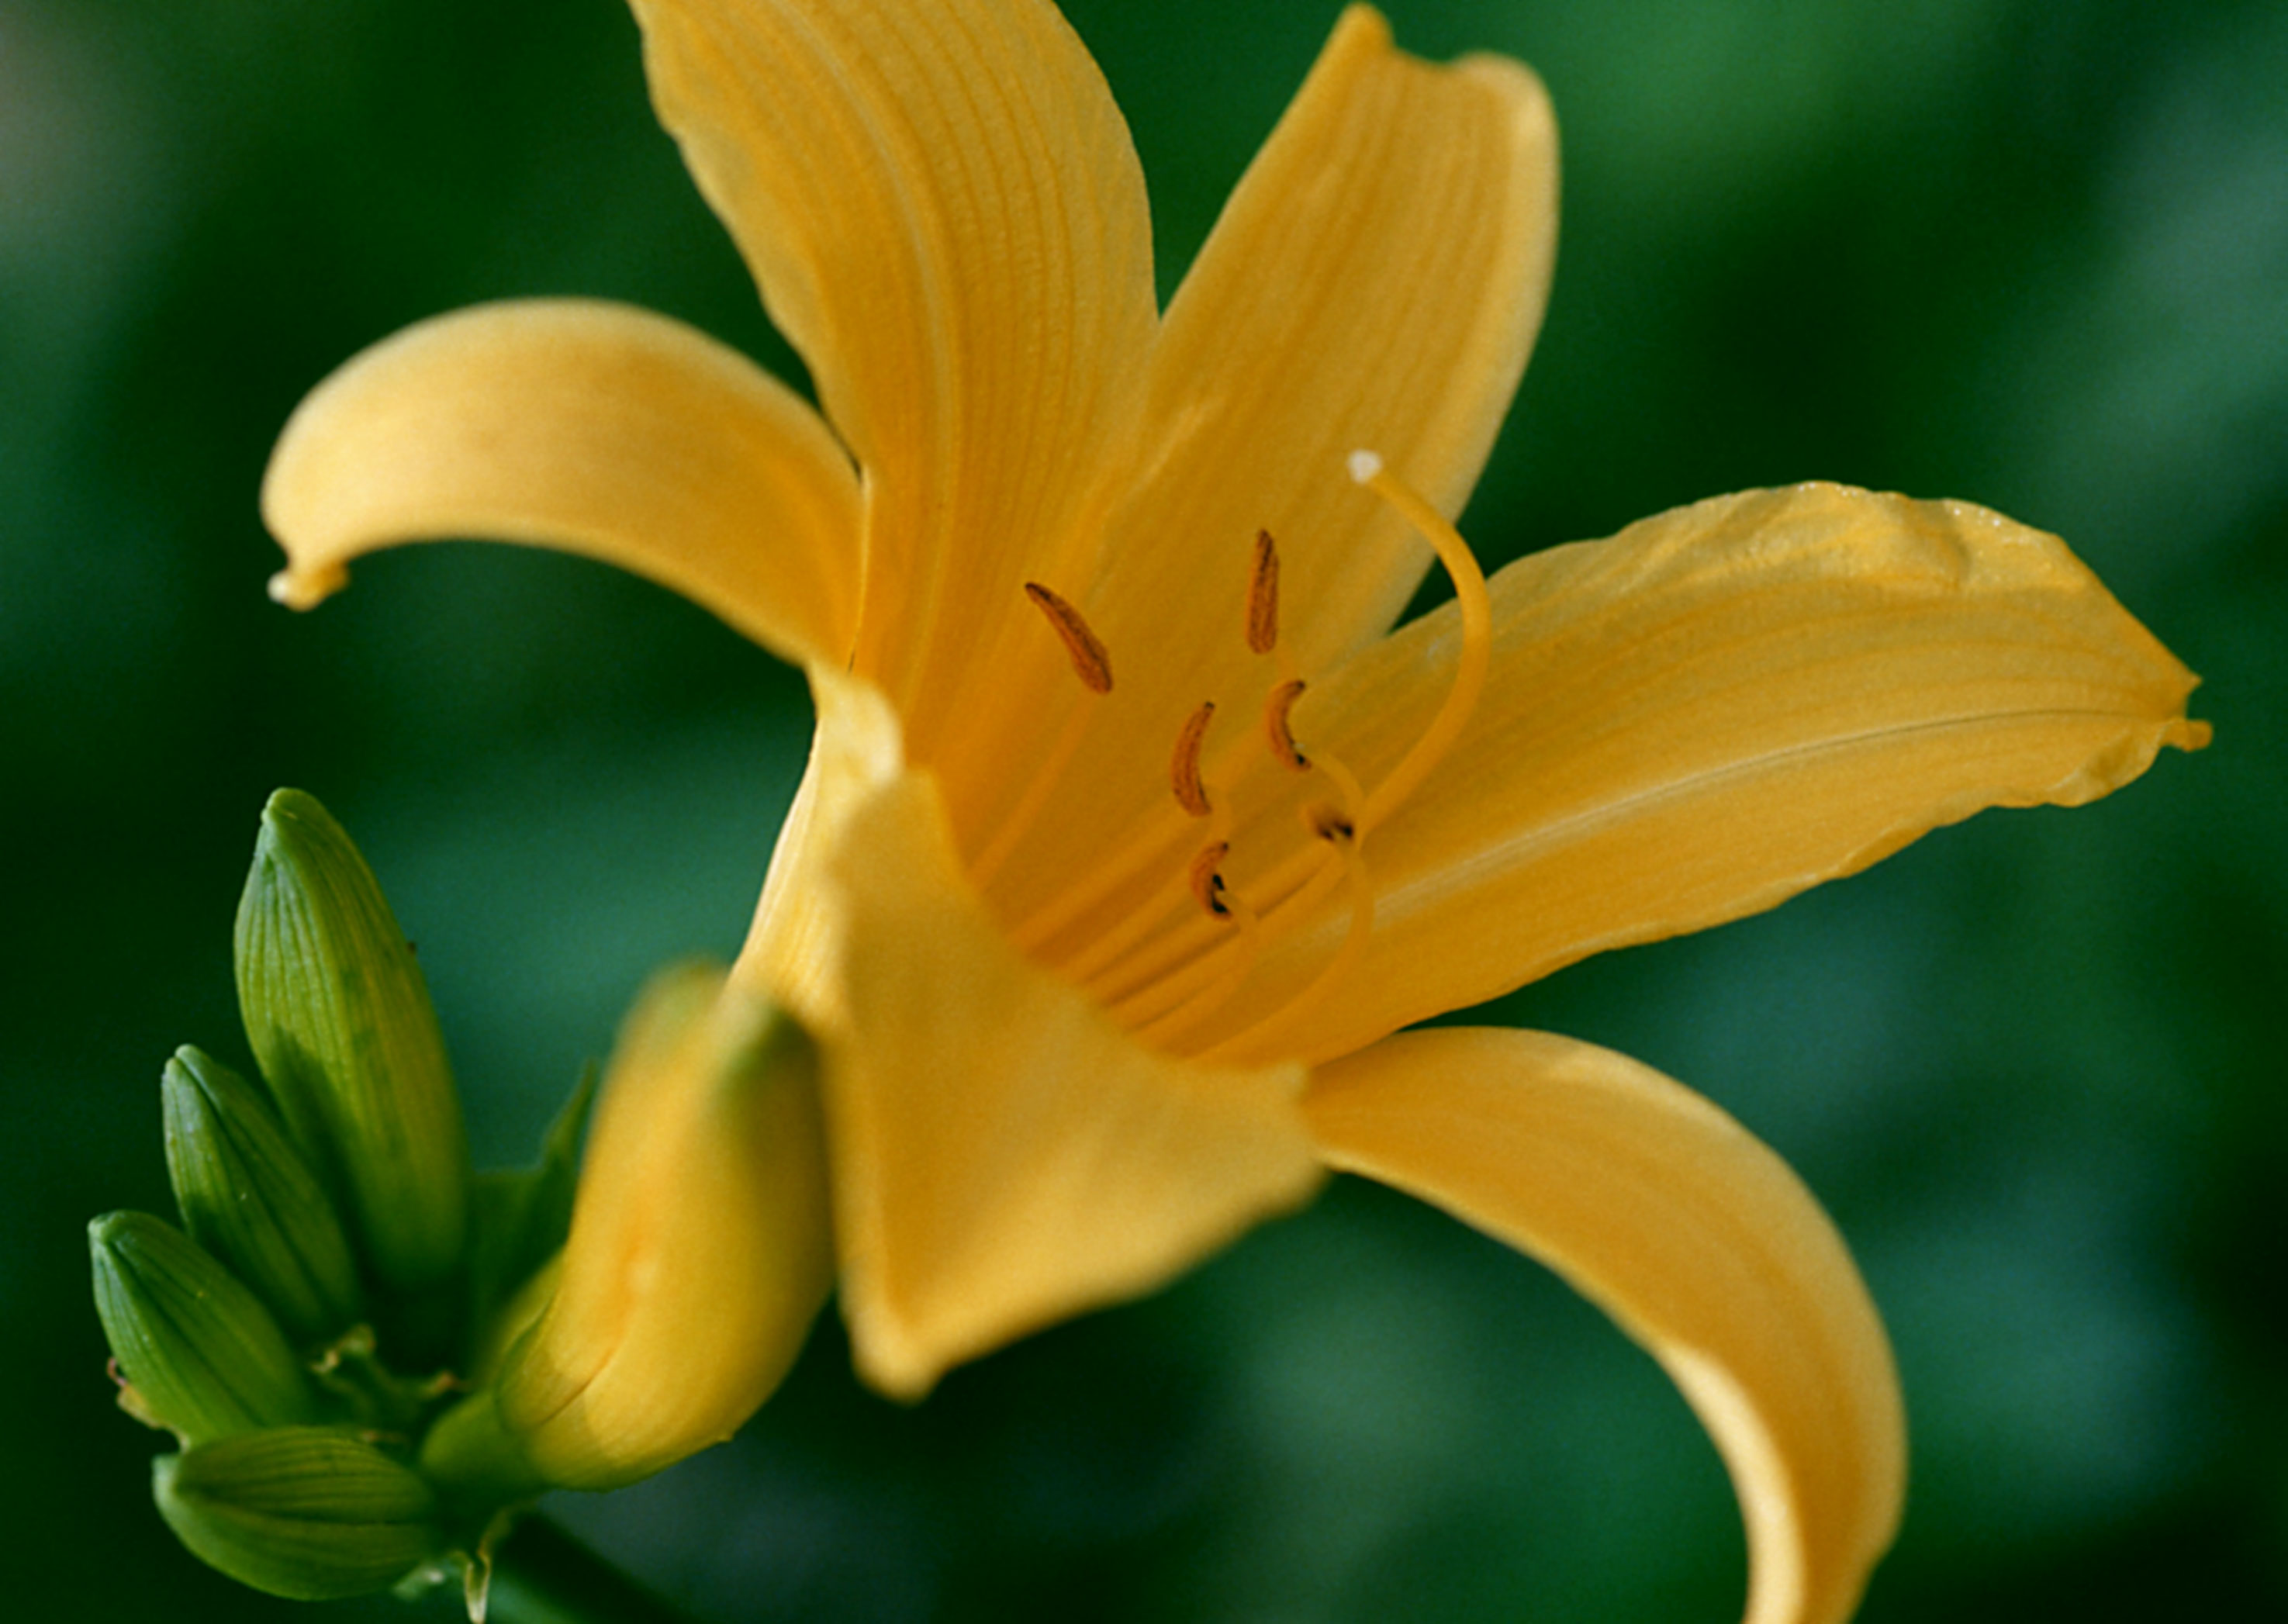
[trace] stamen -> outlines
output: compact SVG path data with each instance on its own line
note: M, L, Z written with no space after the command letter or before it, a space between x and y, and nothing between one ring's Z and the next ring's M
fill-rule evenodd
M1407 799L1450 749L1464 728L1485 685L1491 650L1490 602L1485 578L1466 541L1425 497L1386 470L1380 456L1364 449L1351 452L1347 464L1352 478L1395 510L1433 546L1454 586L1461 622L1462 643L1451 687L1429 727L1367 800L1360 827L1362 831L1377 826Z
M1351 910L1349 924L1339 949L1295 997L1267 1017L1213 1045L1196 1058L1208 1065L1227 1061L1243 1053L1264 1053L1267 1039L1306 1019L1353 970L1362 958L1374 927L1374 896L1360 841L1351 837L1329 836L1328 844L1339 854Z
M1163 814L1131 842L1126 852L1107 868L1118 870L1116 879L1132 879L1148 864L1165 875L1145 899L1122 912L1111 927L1095 933L1061 968L1061 975L1075 985L1087 988L1108 969L1126 963L1138 946L1164 928L1172 911L1181 908L1189 882L1180 867L1166 867L1175 860L1170 847L1199 838L1199 825L1192 822L1171 823L1172 810L1163 802L1158 809ZM1012 939L1021 949L1031 952L1079 916L1061 899L1030 921L1012 932ZM1232 826L1228 798L1217 793L1205 831L1207 844L1229 840ZM1066 894L1086 897L1086 907L1095 907L1118 888L1117 883L1095 876Z
M1278 594L1280 565L1276 544L1268 530L1258 530L1247 602L1246 638L1250 650L1258 654L1269 653L1278 641Z
M1177 885L1172 874L1150 907L1126 910L1108 931L1095 934L1065 970L1123 1024L1163 1048L1219 1011L1256 973L1271 947L1305 930L1331 923L1325 908L1336 886L1346 891L1349 918L1339 946L1290 999L1210 1043L1199 1058L1251 1058L1275 1051L1359 970L1370 943L1377 908L1364 850L1370 833L1421 786L1463 733L1488 678L1492 643L1490 601L1483 574L1464 540L1427 500L1386 470L1379 456L1361 450L1348 459L1351 477L1392 507L1430 543L1454 584L1461 640L1450 687L1428 727L1369 796L1348 768L1324 750L1307 754L1295 739L1291 713L1307 687L1277 636L1277 546L1267 532L1259 533L1250 579L1245 631L1251 652L1279 654L1279 683L1265 699L1263 735L1277 758L1291 771L1323 772L1338 795L1334 802L1307 800L1300 811L1308 844L1248 882L1252 902L1228 886L1220 870L1229 853L1232 813L1220 789L1212 798L1202 777L1202 757L1215 704L1205 702L1185 722L1171 759L1170 782L1179 806L1193 818L1214 818ZM1042 940L1129 881L1133 863L1183 837L1162 821L1134 829L1119 863L1108 864L1021 925L1019 935ZM1187 925L1169 917L1187 890L1196 908ZM1045 598L1036 596L1062 635L1065 623Z
M1291 709L1307 685L1299 677L1283 683L1272 690L1267 701L1264 719L1266 733L1275 757L1292 771L1309 772L1312 763L1295 744L1288 720Z
M1065 646L1079 680L1092 692L1101 695L1110 692L1114 682L1106 646L1073 605L1046 586L1032 582L1024 582L1025 593L1041 611Z
M1263 952L1313 919L1332 885L1355 882L1362 861L1356 833L1364 800L1357 778L1338 757L1322 754L1311 764L1333 782L1340 804L1306 807L1301 820L1311 838L1335 849L1341 860L1329 865L1325 852L1313 846L1298 852L1257 885L1263 929L1253 930L1256 915L1235 890L1223 891L1221 897L1248 927L1235 966L1228 944L1210 946L1192 933L1168 945L1178 962L1190 958L1189 967L1171 972L1169 964L1129 966L1137 972L1124 990L1099 989L1115 1015L1157 1043L1172 1034L1162 1027L1180 1007L1185 1012L1179 1029L1188 1029L1214 1011L1252 970ZM1217 839L1229 840L1229 815L1219 801L1214 833ZM1255 1025L1262 1028L1285 1018L1276 1012ZM1297 868L1307 868L1309 877L1295 882ZM1219 983L1225 993L1212 993Z
M1206 732L1217 708L1212 701L1204 702L1187 720L1177 741L1171 763L1171 784L1176 799L1188 813L1196 818L1208 816L1212 808L1200 775L1200 757Z
M1340 796L1340 808L1321 805L1306 812L1307 828L1315 839L1355 842L1365 819L1366 798L1356 777L1336 756L1323 752L1315 757L1312 765L1333 782Z
M1228 910L1229 924L1235 930L1236 942L1228 938L1195 967L1196 972L1177 1002L1163 1012L1143 1019L1134 1029L1140 1041L1164 1050L1226 1004L1245 983L1260 959L1265 939L1255 911L1237 891L1227 889L1219 894Z
M1231 917L1231 910L1226 900L1227 889L1218 869L1230 850L1228 841L1217 841L1201 849L1189 866L1188 880L1194 896L1204 912L1218 919Z

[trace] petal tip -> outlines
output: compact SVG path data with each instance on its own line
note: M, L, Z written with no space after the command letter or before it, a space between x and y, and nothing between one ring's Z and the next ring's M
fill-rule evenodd
M266 584L267 595L273 601L297 611L308 611L346 586L349 573L345 566L335 564L312 570L292 566L272 575Z
M844 1313L851 1341L853 1364L863 1382L884 1398L909 1406L919 1404L932 1393L944 1373L959 1358L927 1358L912 1339L899 1334L886 1311L870 1310L847 1280L844 1287Z
M1361 42L1361 47L1388 51L1394 48L1394 36L1388 21L1377 7L1362 0L1355 0L1355 4L1347 6L1338 18L1333 37L1347 41L1355 38Z

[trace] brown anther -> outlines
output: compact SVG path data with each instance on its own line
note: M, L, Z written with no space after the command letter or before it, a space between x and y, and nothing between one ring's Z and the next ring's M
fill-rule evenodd
M1331 843L1347 843L1355 837L1355 828L1351 820L1339 808L1323 804L1309 810L1306 814L1307 822L1314 837Z
M1212 917L1222 919L1231 917L1230 907L1223 900L1226 885L1218 869L1229 850L1229 842L1215 842L1203 848L1193 860L1188 872L1189 885L1193 894L1204 910Z
M1279 561L1275 541L1267 530L1258 530L1247 601L1246 639L1250 649L1258 655L1270 652L1277 644Z
M1294 742L1288 719L1291 709L1306 687L1306 682L1299 678L1287 681L1273 690L1267 700L1264 720L1266 733L1275 757L1293 771L1308 772L1312 764Z
M1216 709L1213 701L1205 701L1189 717L1180 734L1171 760L1171 783L1176 800L1192 817L1206 817L1212 809L1200 775L1199 760L1205 734Z
M1076 672L1083 685L1096 694L1109 693L1114 683L1107 648L1073 605L1054 591L1038 582L1025 582L1024 592L1041 611L1067 649Z

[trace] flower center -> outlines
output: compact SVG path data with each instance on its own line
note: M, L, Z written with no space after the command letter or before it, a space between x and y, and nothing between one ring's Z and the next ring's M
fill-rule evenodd
M1033 952L1113 894L1146 883L1156 867L1169 876L1142 905L1079 947L1059 969L1146 1042L1172 1052L1241 990L1271 949L1323 915L1323 903L1339 887L1349 918L1340 944L1292 993L1201 1052L1206 1059L1269 1051L1339 987L1362 960L1373 928L1374 896L1366 852L1370 836L1409 798L1452 748L1482 691L1490 661L1492 620L1484 577L1466 543L1431 503L1386 470L1376 454L1360 450L1348 460L1352 479L1393 508L1431 543L1455 587L1462 623L1462 645L1451 685L1430 725L1371 790L1323 744L1298 741L1290 716L1308 686L1279 635L1281 558L1268 531L1255 538L1242 629L1249 651L1277 661L1260 708L1261 740L1286 773L1319 780L1325 793L1306 796L1299 812L1303 842L1258 862L1243 887L1227 880L1236 828L1231 794L1212 776L1206 751L1219 706L1205 699L1181 723L1168 758L1169 808L1182 822L1155 817L1085 878L1011 930L1017 946ZM1080 745L1094 707L1076 708L1037 776L971 867L981 888L1010 854ZM1111 654L1076 607L1047 586L1027 582L1024 590L1070 658L1076 676L1093 696L1113 687Z

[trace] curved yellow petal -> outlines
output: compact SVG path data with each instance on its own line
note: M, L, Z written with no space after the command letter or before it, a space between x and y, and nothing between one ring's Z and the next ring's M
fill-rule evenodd
M837 659L846 654L856 622L859 561L858 487L847 457L806 402L736 353L677 321L628 307L592 301L544 300L479 306L418 323L354 357L305 399L286 426L266 475L261 507L290 561L272 590L296 607L308 607L343 585L351 559L391 544L468 535L559 548L620 566L670 587L788 660Z
M1169 310L1154 362L1139 493L1112 528L1100 590L1115 646L1130 622L1163 630L1149 654L1156 666L1199 656L1164 641L1173 622L1212 634L1212 647L1243 654L1239 630L1252 544L1259 528L1271 530L1283 551L1281 632L1306 669L1320 669L1392 624L1431 561L1430 550L1392 515L1355 501L1344 464L1351 449L1371 446L1400 467L1450 517L1468 500L1517 387L1545 309L1556 244L1557 129L1545 89L1522 64L1486 55L1434 66L1394 50L1387 23L1369 6L1347 9L1302 88L1235 190Z
M1020 957L981 909L956 867L937 792L925 775L900 777L849 817L832 875L845 898L846 1027L825 1043L844 1308L862 1373L887 1393L918 1398L948 1367L1074 1312L1150 1290L1267 1216L1302 1202L1322 1177L1295 1105L1304 1073L1291 1063L1251 1070L1204 1068L1170 1059L1134 1042L1082 995Z
M1280 639L1305 673L1316 673L1390 625L1421 578L1430 551L1378 503L1358 502L1343 459L1360 445L1378 448L1451 514L1467 500L1515 390L1544 310L1556 241L1556 126L1541 83L1521 64L1485 56L1435 66L1394 51L1387 25L1367 6L1346 12L1302 89L1235 191L1170 308L1152 360L1151 393L1127 499L1109 522L1095 581L1052 583L1076 598L1110 647L1124 707L1148 713L1156 749L1204 697L1254 700L1273 678L1242 636L1256 534L1270 531L1281 551ZM1040 829L1039 874L1068 875L1107 830L1123 828L1156 788L1107 728L1069 775L1075 804ZM1006 748L978 747L989 759L1020 759L1071 683L1045 629L1032 624L1031 669L1051 685L1052 704L1013 683ZM958 828L983 828L1021 791L1018 782L948 782Z
M845 930L843 898L827 869L852 813L906 770L902 730L894 711L873 685L830 668L814 665L808 673L817 721L806 771L776 840L748 938L733 970L733 981L785 1004L816 1033L841 1033L849 1022L839 979Z
M603 1490L635 1481L731 1435L775 1389L794 1360L831 1283L833 1269L816 1069L809 1039L774 1007L726 986L719 970L687 965L655 977L624 1027L607 1078L552 1298L508 1353L497 1383L498 1417L540 1474L552 1485Z
M1495 578L1492 671L1484 696L1450 756L1363 848L1375 883L1374 935L1362 962L1298 1040L1307 1058L1345 1053L1401 1026L1496 995L1590 953L1721 923L1870 864L1931 829L1992 805L2080 804L2137 777L2164 745L2197 749L2208 730L2182 714L2195 680L2056 539L1974 506L1812 485L1716 498L1641 522L1609 541L1559 548L1517 562ZM1410 625L1315 686L1295 712L1296 735L1347 760L1370 788L1422 732L1446 690L1458 639L1451 607ZM1259 1003L1331 957L1347 917L1332 905L1259 977Z
M1021 588L1074 542L1104 471L1104 448L1125 441L1156 319L1144 182L1123 121L1092 59L1047 0L636 0L654 100L701 187L754 270L771 314L807 360L826 412L865 471L869 525L866 611L855 669L883 685L919 745L952 699L941 677L1025 610Z
M1719 1445L1742 1504L1752 1557L1747 1624L1831 1624L1847 1618L1899 1522L1905 1470L1903 1414L1890 1350L1876 1311L1839 1237L1811 1193L1776 1155L1708 1101L1626 1057L1545 1033L1443 1028L1399 1035L1315 1074L1304 1109L1329 1163L1414 1193L1546 1264L1611 1316L1666 1367Z

